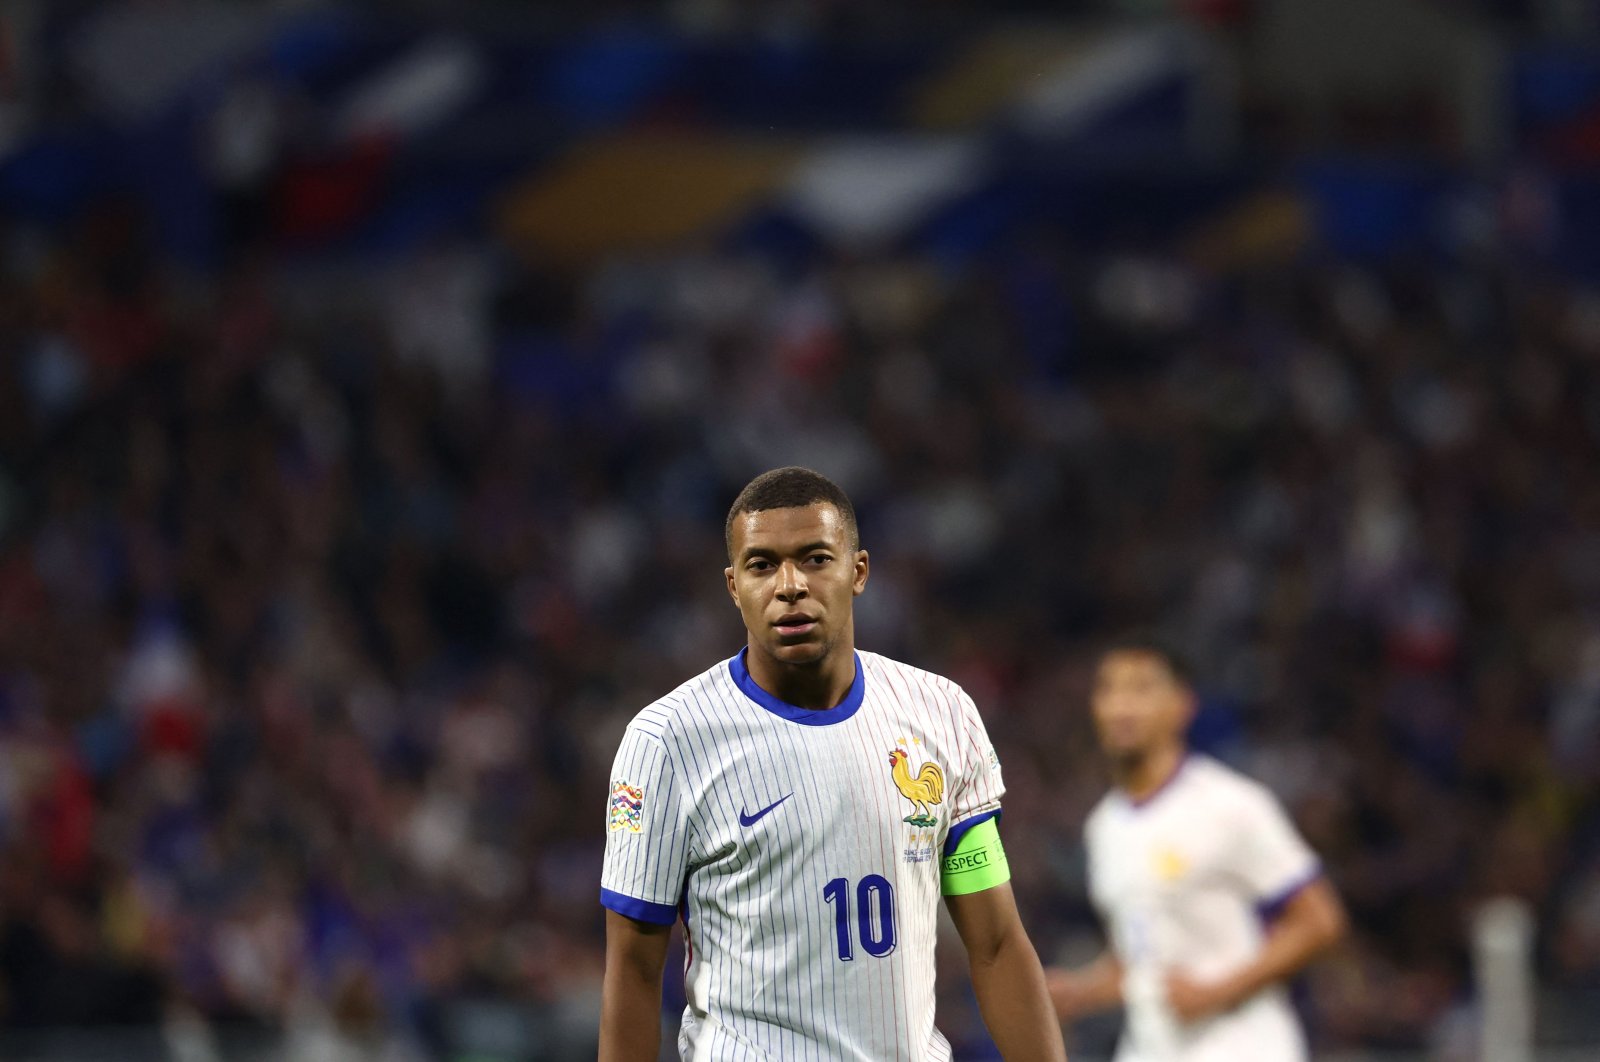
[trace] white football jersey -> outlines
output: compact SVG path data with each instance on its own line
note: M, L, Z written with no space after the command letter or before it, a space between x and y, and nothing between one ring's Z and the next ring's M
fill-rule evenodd
M1163 788L1137 804L1117 790L1101 799L1086 823L1090 893L1108 928L1112 948L1123 964L1126 1024L1117 1062L1295 1062L1306 1057L1304 1038L1282 986L1268 988L1233 1011L1189 1025L1178 1024L1165 1001L1164 982L1168 972L1180 971L1199 981L1219 977L1249 961L1262 946L1267 919L1293 895L1321 875L1319 863L1268 789L1208 757L1191 754Z
M874 654L859 652L855 682L839 707L813 711L784 703L753 683L741 654L714 667L638 713L626 731L612 771L601 898L606 907L633 918L665 924L683 918L688 942L685 1010L678 1043L683 1059L949 1060L950 1047L934 1025L934 957L942 856L972 826L998 815L1003 787L997 759L972 700L951 681Z

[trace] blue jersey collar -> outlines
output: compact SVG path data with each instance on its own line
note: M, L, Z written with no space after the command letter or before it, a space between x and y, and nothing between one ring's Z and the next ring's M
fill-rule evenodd
M843 722L855 714L863 703L865 690L864 670L859 653L854 653L855 677L843 700L837 706L827 709L809 709L787 703L760 687L750 675L746 665L747 647L728 661L729 671L736 685L749 699L768 711L785 719L805 725L820 726Z

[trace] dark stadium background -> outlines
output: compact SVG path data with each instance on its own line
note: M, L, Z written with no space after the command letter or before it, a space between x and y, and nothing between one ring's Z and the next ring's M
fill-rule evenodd
M1356 931L1295 990L1322 1059L1474 1059L1485 999L1473 967L1472 916L1490 897L1520 898L1533 914L1540 1058L1595 1058L1600 1022L1600 5L1582 0L1137 0L1064 3L754 0L549 4L9 0L0 7L0 1056L10 1059L556 1059L592 1057L602 942L596 894L607 770L622 724L640 706L738 647L742 631L721 587L723 511L752 473L796 461L836 476L855 497L875 569L860 609L861 644L953 676L978 699L1006 767L1006 835L1026 923L1045 958L1078 961L1099 941L1084 893L1080 823L1104 785L1082 704L1092 639L1131 624L1157 624L1200 663L1199 745L1265 779L1288 803L1350 906ZM940 1023L965 1058L989 1057L953 936L941 950ZM1116 1023L1078 1028L1075 1058L1101 1057Z

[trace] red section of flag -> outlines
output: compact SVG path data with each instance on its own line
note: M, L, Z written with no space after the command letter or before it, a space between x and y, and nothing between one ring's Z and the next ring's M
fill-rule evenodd
M288 241L315 244L346 234L365 218L380 199L380 189L393 155L393 143L387 138L373 138L358 143L339 156L298 161L288 167L277 190L276 229Z

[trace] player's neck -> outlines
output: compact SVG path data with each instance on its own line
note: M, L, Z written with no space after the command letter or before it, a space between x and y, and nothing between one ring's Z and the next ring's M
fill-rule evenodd
M1171 781L1181 767L1186 754L1185 748L1181 745L1170 745L1153 750L1150 754L1136 759L1113 764L1113 774L1116 786L1134 803L1141 803L1153 796Z
M801 665L781 663L753 647L746 653L746 666L750 676L760 688L788 704L807 709L826 710L837 706L844 701L857 675L853 645L834 646L825 658L814 663Z

